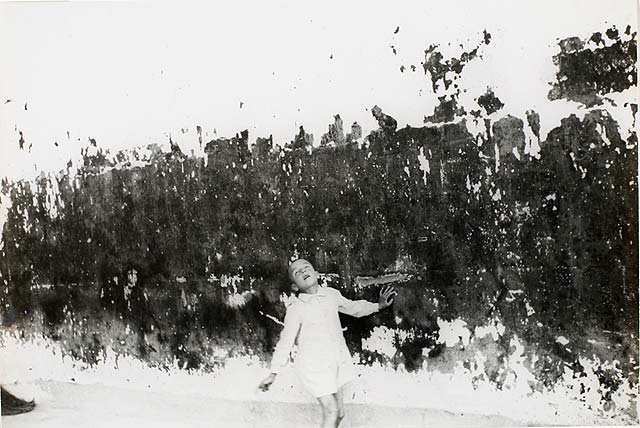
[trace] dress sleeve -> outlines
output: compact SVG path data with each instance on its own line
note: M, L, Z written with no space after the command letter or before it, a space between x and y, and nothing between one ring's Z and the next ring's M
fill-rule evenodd
M379 311L379 304L370 302L366 300L358 300L354 301L346 298L337 290L333 289L334 290L334 294L338 302L338 311L356 317L363 317Z
M270 369L272 373L279 373L287 364L292 347L298 334L301 323L300 316L295 306L289 306L287 310L284 321L284 327L281 332L279 340L275 348L272 359Z

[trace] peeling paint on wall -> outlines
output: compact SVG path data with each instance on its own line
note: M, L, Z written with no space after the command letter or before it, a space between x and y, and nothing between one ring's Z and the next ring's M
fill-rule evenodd
M567 116L544 137L540 132L540 115L529 109L523 118L503 112L507 97L490 88L471 106L460 105L461 74L491 46L492 35L485 31L477 47L461 48L461 56L446 59L435 45L425 50L425 76L440 103L421 127L398 127L398 121L375 105L370 112L380 127L365 136L356 122L345 135L343 119L337 114L317 146L302 125L293 140L280 146L270 137L250 142L248 131L206 142L201 152L185 154L170 135L168 151L156 145L111 154L92 139L82 151L82 162L56 174L44 173L32 182L3 180L0 204L4 216L0 257L0 296L4 323L26 339L44 337L56 344L59 353L92 367L132 357L158 369L223 374L244 358L258 364L270 358L291 293L285 267L292 255L313 259L326 285L339 288L346 297L375 300L382 284L394 283L399 292L393 310L362 319L342 318L346 339L363 371L383 367L399 379L406 374L413 382L454 380L462 391L517 391L518 396L540 395L560 400L554 391L570 392L577 404L603 417L638 420L633 406L637 398L638 320L637 193L637 136L620 124L602 100L636 84L635 34L610 29L602 36L563 38L557 58L558 78L549 95L553 99L569 99L594 108ZM635 124L636 104L627 120Z

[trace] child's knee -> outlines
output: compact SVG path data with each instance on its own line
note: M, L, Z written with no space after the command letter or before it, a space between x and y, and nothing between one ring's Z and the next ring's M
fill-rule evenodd
M323 412L328 415L333 415L337 417L339 413L339 410L338 405L335 399L321 399L320 402L322 409Z
M323 407L323 411L328 415L338 417L339 415L339 410L336 404L334 403L326 403Z

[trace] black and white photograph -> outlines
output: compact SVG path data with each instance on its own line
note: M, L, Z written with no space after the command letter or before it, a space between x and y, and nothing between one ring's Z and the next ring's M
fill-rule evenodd
M229 2L41 1L0 2L0 426L8 428L313 428L397 428L638 426L639 361L637 0L455 0L344 1L242 0Z

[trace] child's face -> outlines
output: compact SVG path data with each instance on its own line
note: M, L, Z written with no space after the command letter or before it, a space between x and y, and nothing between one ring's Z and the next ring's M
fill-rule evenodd
M305 292L312 287L318 284L319 275L315 270L311 263L303 259L298 259L291 264L289 268L289 273L290 279L294 282L293 287L301 292Z

